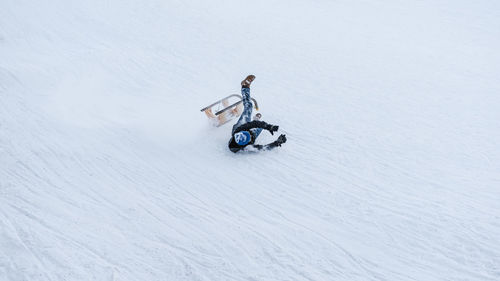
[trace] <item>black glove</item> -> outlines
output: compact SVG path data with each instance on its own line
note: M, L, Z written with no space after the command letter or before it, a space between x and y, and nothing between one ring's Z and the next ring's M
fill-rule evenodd
M281 144L285 143L287 140L286 135L282 134L281 134L275 142L276 142L277 146L281 146Z
M280 126L273 125L269 125L265 128L273 135L274 132L278 131L279 127Z

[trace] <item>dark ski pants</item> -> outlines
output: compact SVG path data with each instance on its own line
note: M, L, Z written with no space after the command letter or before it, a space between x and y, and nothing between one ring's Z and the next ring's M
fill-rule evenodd
M240 126L244 124L252 121L252 116L253 105L250 98L250 88L242 88L241 91L244 109L238 121L233 127L233 131ZM250 130L255 136L256 139L259 136L263 129L261 128L254 128Z

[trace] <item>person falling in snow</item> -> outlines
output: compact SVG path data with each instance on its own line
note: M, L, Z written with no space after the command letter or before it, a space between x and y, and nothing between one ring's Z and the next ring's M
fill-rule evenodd
M230 150L235 153L242 150L269 150L282 145L287 140L285 135L281 134L276 141L273 142L266 145L255 144L255 141L262 131L264 129L268 130L271 134L279 130L279 126L269 124L261 120L260 122L261 114L257 113L253 121L251 120L252 108L252 104L250 100L250 84L254 81L255 77L254 75L248 75L241 83L241 91L244 109L237 123L232 127L232 136L228 144Z

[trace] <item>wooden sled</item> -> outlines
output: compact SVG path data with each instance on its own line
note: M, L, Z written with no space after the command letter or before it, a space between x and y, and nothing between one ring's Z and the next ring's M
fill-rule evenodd
M204 112L210 120L212 120L214 125L218 127L221 126L235 118L241 115L243 111L243 103L241 95L233 94L222 99L217 101L212 104L201 109L200 111ZM251 97L255 110L259 110L257 101Z

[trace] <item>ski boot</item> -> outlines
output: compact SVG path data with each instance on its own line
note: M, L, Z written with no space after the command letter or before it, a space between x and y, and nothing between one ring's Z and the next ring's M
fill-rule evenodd
M241 83L242 88L249 88L251 84L255 79L256 77L253 75L248 75Z

